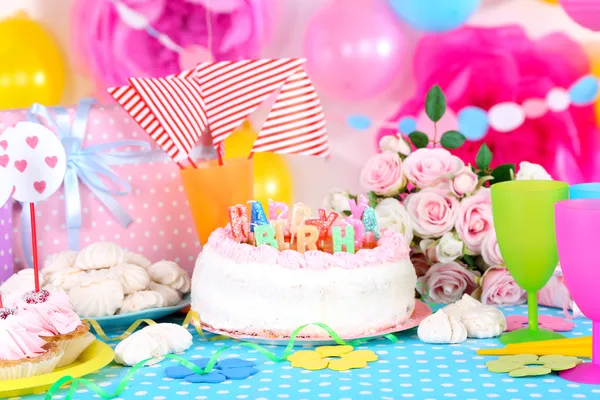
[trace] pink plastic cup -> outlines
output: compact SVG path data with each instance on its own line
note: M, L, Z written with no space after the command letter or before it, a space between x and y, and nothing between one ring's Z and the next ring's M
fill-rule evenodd
M600 384L600 266L593 255L598 246L598 240L600 233L600 199L578 199L558 202L555 206L555 219L557 246L560 262L565 282L572 296L584 315L593 321L592 338L592 361L588 363L583 363L572 369L560 373L561 377L569 381L586 384Z

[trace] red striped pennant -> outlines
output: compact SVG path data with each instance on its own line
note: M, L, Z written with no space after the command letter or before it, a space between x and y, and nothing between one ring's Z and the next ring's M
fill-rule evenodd
M325 117L316 91L305 71L301 69L288 79L282 87L264 124L253 147L252 152L269 152L283 154L293 154L328 157L330 153L326 131Z
M215 62L201 64L195 69L194 78L201 86L206 106L207 115L213 139L213 145L217 146L222 142L253 112L273 93L281 87L287 79L300 69L305 60L299 59L285 58L287 59L270 59Z

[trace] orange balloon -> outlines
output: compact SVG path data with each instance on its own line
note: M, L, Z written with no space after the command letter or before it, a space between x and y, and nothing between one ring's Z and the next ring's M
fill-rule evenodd
M600 44L586 44L584 47L589 56L590 60L591 74L597 77L600 77ZM594 105L595 112L597 124L600 125L600 95Z
M13 17L0 21L0 109L21 108L28 108L35 102L50 106L59 104L62 97L65 85L65 62L56 42L41 25L23 15Z

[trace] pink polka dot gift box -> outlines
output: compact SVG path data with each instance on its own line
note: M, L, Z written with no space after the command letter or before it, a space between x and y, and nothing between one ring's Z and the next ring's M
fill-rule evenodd
M153 261L174 260L190 273L200 248L195 228L178 168L119 105L101 106L86 98L78 106L68 108L34 105L28 110L13 110L0 112L0 133L18 122L27 120L45 125L58 135L67 153L67 170L63 184L56 194L36 205L40 259L44 260L47 256L68 249L77 250L97 241L111 241L130 251L140 253ZM13 231L15 268L26 267L30 258L30 233L21 228L29 229L28 209L16 203L13 208Z

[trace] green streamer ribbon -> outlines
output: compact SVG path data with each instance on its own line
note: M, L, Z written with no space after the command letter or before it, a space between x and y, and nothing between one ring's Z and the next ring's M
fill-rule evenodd
M60 389L63 385L71 383L71 387L65 396L65 400L71 400L76 392L77 388L81 385L92 391L101 398L106 400L115 398L124 392L129 382L137 372L149 362L153 363L161 361L165 358L173 360L197 374L201 375L206 374L212 371L223 353L237 346L249 347L256 350L268 359L274 362L284 362L292 353L297 337L303 329L309 326L316 326L322 329L339 345L349 345L355 347L367 342L371 338L359 339L348 342L344 341L339 335L328 326L322 323L318 322L303 325L294 330L286 347L280 356L260 345L248 342L241 342L231 346L225 346L221 348L212 356L204 369L200 368L194 364L179 356L172 354L150 358L139 362L132 367L130 369L121 380L113 393L109 393L90 380L85 378L74 378L70 376L64 376L53 384L46 393L45 400L52 400L52 398ZM387 334L382 336L394 344L399 340L392 334Z

